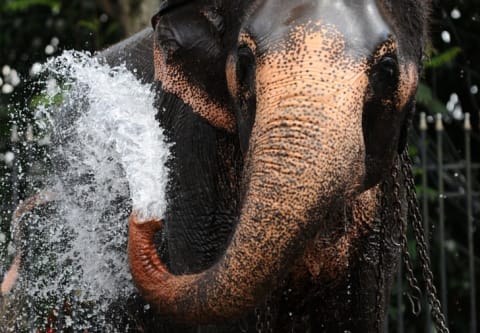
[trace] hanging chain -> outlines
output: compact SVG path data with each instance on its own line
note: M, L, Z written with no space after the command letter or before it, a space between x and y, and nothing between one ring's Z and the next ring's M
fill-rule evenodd
M400 189L400 183L398 178L400 171L397 163L395 164L394 171L395 176L394 181L394 208L395 220L399 222L402 251L402 259L405 270L407 282L410 290L406 294L412 309L412 313L417 317L421 311L421 290L417 279L414 273L410 253L408 248L407 229L407 224L403 218L403 214L401 214L402 204L401 206ZM402 155L400 155L400 162L403 172L403 167L405 163ZM404 173L404 178L407 178Z
M404 214L402 214L402 201L400 195L401 188L399 180L400 170L399 163L401 163L401 159L397 159L392 169L392 176L391 178L393 190L392 192L393 196L392 204L393 208L393 227L390 229L392 230L390 238L390 242L397 247L402 246L402 241L393 238L399 236L401 237L405 235L407 226L404 218Z
M401 165L403 161L400 155L398 160L392 169L393 199L393 215L394 225L397 229L397 233L392 234L391 241L394 244L402 248L402 258L405 269L407 282L411 291L406 293L412 308L413 315L419 315L421 311L421 291L418 286L418 282L414 274L411 262L410 254L408 250L407 231L407 224L402 213L402 200L400 196L400 171L399 162ZM400 243L393 239L393 235L400 235Z
M384 311L382 304L382 298L384 291L385 284L383 272L384 268L384 255L387 244L389 247L394 246L400 248L402 245L401 241L397 240L397 237L405 235L406 231L406 223L402 213L402 204L400 196L400 188L399 177L400 173L399 160L396 160L391 170L391 176L381 184L381 205L379 231L378 233L379 237L379 261L377 271L377 284L376 307L376 330L380 332L383 328L379 326L382 322ZM384 227L388 224L388 228Z
M438 331L442 333L448 333L449 329L447 328L445 318L442 312L440 302L438 298L436 289L433 283L433 274L431 268L431 264L424 235L421 217L418 207L416 195L415 186L412 170L412 163L411 159L405 150L402 155L402 169L407 190L408 212L409 219L415 236L417 252L418 252L421 265L421 270L425 285L428 302L431 308L431 315L434 323ZM403 240L404 246L406 248L406 240ZM408 247L405 251L408 252Z
M272 306L272 300L270 296L267 298L265 302L265 332L269 333L273 332L272 327L273 323Z
M273 333L273 326L272 303L272 296L267 296L263 306L260 306L255 309L256 323L256 333Z
M408 247L408 242L407 237L406 232L402 236L402 254L403 262L406 274L406 279L410 289L410 291L406 293L412 308L412 313L416 316L420 315L421 309L421 290L419 286L418 281L415 276L411 262L411 259Z
M377 287L376 296L376 301L375 305L376 309L376 314L375 329L378 333L382 331L381 326L382 321L383 323L383 312L382 299L385 287L384 274L383 276L384 264L385 240L386 235L385 226L389 218L389 205L387 197L387 193L389 193L389 185L386 179L381 185L381 205L380 220L377 227L378 227L377 239L378 245L378 264L376 270L376 283Z
M256 327L256 332L259 333L263 333L265 332L264 327L263 311L262 310L259 306L255 309Z

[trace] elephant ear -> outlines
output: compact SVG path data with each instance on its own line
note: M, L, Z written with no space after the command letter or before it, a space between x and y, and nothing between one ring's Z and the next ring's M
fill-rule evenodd
M164 3L158 14L152 18L152 24L155 30L154 35L154 57L155 79L160 82L163 90L176 96L191 107L193 111L215 127L231 132L235 131L235 123L234 118L228 107L228 93L225 72L226 51L223 45L224 23L222 17L216 8L203 5L196 1L182 1L178 0Z

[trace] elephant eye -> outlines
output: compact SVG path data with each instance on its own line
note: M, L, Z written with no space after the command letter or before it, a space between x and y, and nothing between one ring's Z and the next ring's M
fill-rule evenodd
M251 49L247 45L242 45L237 49L235 75L235 86L236 86L234 98L237 104L236 117L241 150L246 153L248 149L250 135L255 121L256 111L255 77L255 57Z
M255 59L253 53L249 47L245 45L243 45L238 48L237 55L237 78L239 86L241 91L246 92L253 92L254 87L253 87L255 71Z
M393 57L389 56L385 56L379 63L378 66L378 70L383 76L384 74L384 79L393 79L396 75L398 72L398 65L397 60Z
M160 14L158 14L154 15L151 19L151 25L154 30L155 30L160 19Z
M371 84L373 89L373 93L378 97L389 97L395 90L398 85L399 77L399 70L398 63L397 59L395 55L386 55L377 63L372 67L371 76Z

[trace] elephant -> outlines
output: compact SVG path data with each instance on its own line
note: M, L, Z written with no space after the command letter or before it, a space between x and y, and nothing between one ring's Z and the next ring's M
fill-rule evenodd
M390 292L406 242L406 219L416 217L414 187L407 149L408 129L415 111L415 97L428 37L427 29L430 1L408 0L259 0L251 1L199 0L166 0L152 19L152 26L99 53L98 57L111 66L125 64L141 81L152 85L155 93L156 118L172 144L169 165L168 207L164 217L144 219L134 210L129 217L128 255L132 278L142 298L138 307L148 304L152 308L141 315L139 331L176 332L379 332L384 330Z
M185 331L207 331L213 325L217 331L281 331L370 332L383 330L391 285L398 269L412 189L405 185L411 177L406 149L407 133L414 112L415 96L426 45L430 1L406 0L328 0L187 1L172 0L163 2L159 11L152 19L152 27L104 51L101 55L111 66L124 63L142 80L155 86L157 118L173 145L167 214L162 218L142 219L134 210L130 216L128 253L132 276L139 292L160 316Z

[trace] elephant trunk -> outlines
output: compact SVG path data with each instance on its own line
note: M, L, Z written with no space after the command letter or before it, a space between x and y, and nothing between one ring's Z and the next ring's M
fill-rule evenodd
M272 85L267 80L273 76L259 68L256 82L261 82L264 74L265 90L260 83L257 98L257 116L252 133L245 171L245 196L238 224L226 253L213 267L199 274L176 276L169 273L158 257L153 240L154 233L161 228L161 223L152 220L141 224L133 213L129 225L129 260L134 281L144 297L162 313L185 321L198 323L222 320L238 316L259 303L276 283L288 273L288 269L305 248L307 242L321 227L321 223L333 203L355 193L361 185L364 174L364 151L361 124L362 99L358 92L363 92L367 84L364 75L357 75L328 88L308 92L304 87L297 87L308 94L296 94L294 86L285 81ZM300 81L309 86L311 80Z

